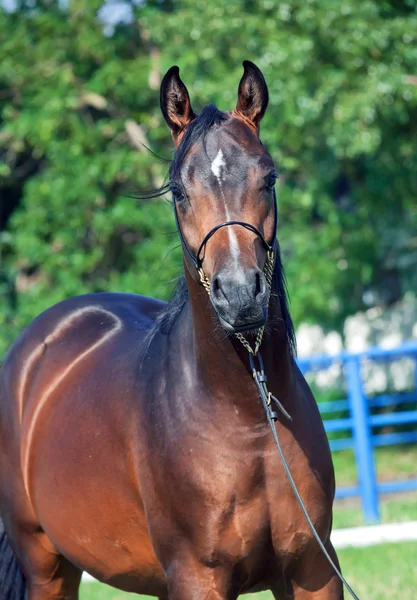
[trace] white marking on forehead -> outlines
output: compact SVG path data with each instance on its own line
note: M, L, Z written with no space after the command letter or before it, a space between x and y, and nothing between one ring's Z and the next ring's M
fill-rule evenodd
M225 207L226 221L231 220L226 200L222 187L222 181L224 178L222 175L222 171L226 166L226 162L222 150L220 149L211 164L211 170L217 179L220 187L221 194L225 203ZM238 275L241 270L239 263L240 252L238 240L235 232L232 226L227 227L231 253L232 257L237 269Z
M211 170L220 183L222 179L222 168L226 166L226 163L221 149L219 149L219 150L211 165Z

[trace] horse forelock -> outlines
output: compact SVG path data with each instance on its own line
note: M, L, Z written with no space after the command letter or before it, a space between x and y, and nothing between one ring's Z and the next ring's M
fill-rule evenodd
M180 179L181 175L181 171L184 161L194 144L199 141L204 141L208 133L215 127L220 125L229 119L229 115L221 111L213 104L208 104L191 123L186 130L176 151L172 162L169 169L169 175L171 180Z

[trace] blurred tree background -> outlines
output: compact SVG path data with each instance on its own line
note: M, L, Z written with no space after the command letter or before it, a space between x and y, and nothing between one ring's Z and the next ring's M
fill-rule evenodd
M393 304L417 286L417 4L416 0L316 0L260 1L154 0L106 2L95 0L3 0L0 4L0 359L13 337L40 311L68 296L93 291L128 291L167 298L182 264L170 205L163 201L135 201L127 192L161 185L168 165L152 156L141 143L170 160L173 146L159 110L159 86L162 74L173 64L178 64L196 110L213 101L224 111L234 108L243 59L253 60L263 71L270 88L270 107L262 126L262 137L279 167L281 178L278 190L280 231L295 323L309 321L340 329L346 316L369 306Z

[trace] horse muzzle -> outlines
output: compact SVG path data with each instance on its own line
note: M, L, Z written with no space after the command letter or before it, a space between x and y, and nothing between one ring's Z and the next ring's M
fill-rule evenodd
M245 272L239 271L234 273L226 272L218 272L211 280L210 296L212 304L219 318L221 324L227 331L235 333L258 329L264 325L267 320L269 292L264 273L258 269L251 269Z

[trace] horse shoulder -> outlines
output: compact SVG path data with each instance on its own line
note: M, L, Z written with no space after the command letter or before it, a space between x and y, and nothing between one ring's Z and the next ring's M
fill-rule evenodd
M293 419L291 423L278 424L278 432L282 449L301 497L314 524L322 539L326 539L330 535L332 507L335 488L334 470L328 442L318 408L311 390L303 375L297 368L295 375L295 394L293 399L291 415ZM278 455L278 450L274 447L274 459L268 462L269 497L271 508L271 527L273 543L278 555L283 556L301 555L310 549L316 542L296 499Z

